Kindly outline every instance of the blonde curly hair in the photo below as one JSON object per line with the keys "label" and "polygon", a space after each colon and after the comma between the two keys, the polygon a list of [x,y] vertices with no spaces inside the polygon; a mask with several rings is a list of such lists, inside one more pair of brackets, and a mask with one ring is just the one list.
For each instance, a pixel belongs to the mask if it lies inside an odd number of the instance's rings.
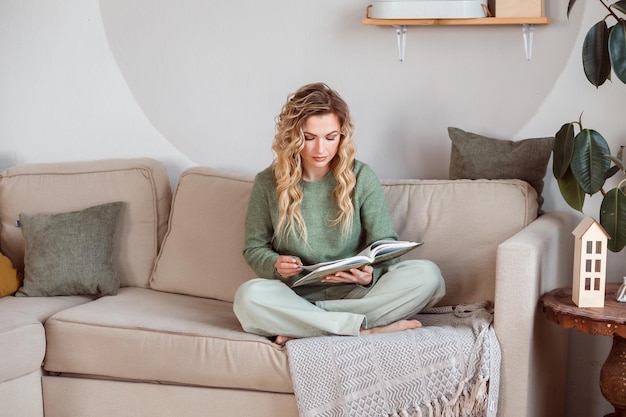
{"label": "blonde curly hair", "polygon": [[308,117],[313,115],[334,114],[340,121],[340,142],[337,153],[330,164],[332,172],[337,181],[334,193],[338,208],[338,214],[332,225],[342,224],[342,234],[346,235],[351,227],[354,210],[352,195],[356,182],[353,168],[356,151],[353,135],[354,128],[347,103],[337,93],[324,83],[315,83],[303,86],[289,97],[276,119],[276,134],[272,148],[276,155],[272,165],[277,182],[279,217],[276,234],[279,239],[286,238],[290,232],[296,232],[306,243],[307,239],[307,229],[300,211],[303,196],[301,184],[302,178],[302,163],[300,154],[304,146],[304,139],[303,127]]}

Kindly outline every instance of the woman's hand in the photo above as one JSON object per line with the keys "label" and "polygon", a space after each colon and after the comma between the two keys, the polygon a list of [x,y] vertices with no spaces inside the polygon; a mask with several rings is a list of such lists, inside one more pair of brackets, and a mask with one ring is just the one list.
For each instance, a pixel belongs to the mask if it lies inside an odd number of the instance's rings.
{"label": "woman's hand", "polygon": [[292,256],[286,256],[282,255],[277,258],[275,265],[276,270],[283,279],[287,279],[300,273],[303,265],[300,259],[296,257]]}
{"label": "woman's hand", "polygon": [[373,279],[373,266],[368,265],[358,269],[354,268],[347,271],[342,271],[338,272],[333,275],[326,276],[323,280],[323,282],[336,283],[349,283],[361,285],[366,286],[371,284]]}

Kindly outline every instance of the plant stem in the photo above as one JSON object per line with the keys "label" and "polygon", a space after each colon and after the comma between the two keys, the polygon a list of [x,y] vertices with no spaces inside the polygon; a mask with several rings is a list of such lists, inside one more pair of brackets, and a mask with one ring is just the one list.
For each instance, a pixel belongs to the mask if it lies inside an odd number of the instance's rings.
{"label": "plant stem", "polygon": [[613,11],[610,6],[606,4],[603,0],[599,0],[602,5],[607,9],[611,16],[612,15],[619,23],[620,19]]}

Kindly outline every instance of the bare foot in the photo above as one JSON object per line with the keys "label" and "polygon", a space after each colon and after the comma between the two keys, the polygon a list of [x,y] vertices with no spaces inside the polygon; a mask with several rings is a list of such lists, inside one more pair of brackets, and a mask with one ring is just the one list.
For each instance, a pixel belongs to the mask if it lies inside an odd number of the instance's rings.
{"label": "bare foot", "polygon": [[287,341],[295,339],[294,337],[282,336],[277,336],[275,340],[275,343],[281,346],[284,346]]}
{"label": "bare foot", "polygon": [[418,328],[422,327],[422,323],[417,320],[400,320],[385,326],[377,327],[369,329],[364,329],[360,331],[360,335],[374,334],[378,334],[394,332],[412,329]]}

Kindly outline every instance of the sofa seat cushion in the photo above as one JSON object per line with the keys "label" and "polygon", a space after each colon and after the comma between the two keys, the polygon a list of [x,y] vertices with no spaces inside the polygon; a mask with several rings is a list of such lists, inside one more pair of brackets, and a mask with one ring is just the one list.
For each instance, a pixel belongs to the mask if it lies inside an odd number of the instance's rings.
{"label": "sofa seat cushion", "polygon": [[78,296],[35,297],[19,297],[11,296],[0,298],[0,317],[4,318],[4,315],[10,312],[19,312],[35,319],[43,323],[51,316],[59,311],[95,300],[95,296],[84,295]]}
{"label": "sofa seat cushion", "polygon": [[0,382],[0,415],[4,417],[44,417],[43,407],[42,384],[42,373],[40,367],[37,370],[31,373],[9,381]]}
{"label": "sofa seat cushion", "polygon": [[232,304],[223,301],[162,292],[143,288],[129,287],[121,289],[117,296],[103,297],[93,302],[57,313],[46,322],[48,346],[44,368],[48,371],[64,373],[93,375],[97,377],[228,388],[235,388],[281,392],[292,392],[286,351],[265,338],[243,332],[232,310]]}
{"label": "sofa seat cushion", "polygon": [[63,309],[90,301],[90,297],[77,296],[73,297],[50,297],[44,298],[36,297],[28,298],[10,296],[0,298],[0,383],[18,378],[40,370],[44,357],[46,346],[46,339],[42,323],[51,315]]}
{"label": "sofa seat cushion", "polygon": [[0,383],[14,379],[31,373],[40,368],[44,357],[46,344],[44,329],[41,323],[36,319],[26,314],[7,311],[2,313],[2,319],[0,322],[0,353]]}

